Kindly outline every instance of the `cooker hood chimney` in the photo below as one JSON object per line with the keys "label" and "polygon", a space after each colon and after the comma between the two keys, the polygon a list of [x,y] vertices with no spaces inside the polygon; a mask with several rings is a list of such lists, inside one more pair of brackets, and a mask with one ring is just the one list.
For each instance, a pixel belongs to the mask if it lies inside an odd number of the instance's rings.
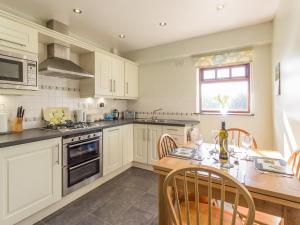
{"label": "cooker hood chimney", "polygon": [[[47,46],[47,59],[39,64],[39,73],[43,75],[61,77],[73,79],[77,79],[90,78],[95,76],[90,74],[83,69],[81,67],[70,60],[70,48],[56,43],[52,43]],[[68,34],[68,27],[64,24],[55,20],[51,20],[47,22],[47,27],[54,30],[64,34]]]}

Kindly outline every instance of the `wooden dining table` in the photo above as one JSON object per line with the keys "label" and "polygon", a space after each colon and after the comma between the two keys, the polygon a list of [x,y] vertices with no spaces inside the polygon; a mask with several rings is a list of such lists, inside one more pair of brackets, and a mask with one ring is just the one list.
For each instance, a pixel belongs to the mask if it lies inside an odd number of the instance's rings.
{"label": "wooden dining table", "polygon": [[[228,174],[229,173],[242,183],[243,183],[253,197],[256,209],[259,211],[284,218],[284,225],[300,225],[300,181],[294,176],[288,176],[272,173],[265,173],[256,169],[254,162],[240,159],[233,169],[227,169]],[[159,178],[159,225],[169,225],[169,219],[163,193],[163,184],[166,177],[170,171],[183,167],[194,165],[209,165],[214,167],[218,167],[217,156],[210,152],[214,147],[214,145],[205,143],[197,147],[203,156],[202,160],[187,159],[170,156],[164,157],[153,165],[154,172],[158,174]],[[273,158],[283,158],[279,152],[271,151],[257,150],[255,151],[250,151],[251,155]],[[187,147],[194,147],[190,143]]]}

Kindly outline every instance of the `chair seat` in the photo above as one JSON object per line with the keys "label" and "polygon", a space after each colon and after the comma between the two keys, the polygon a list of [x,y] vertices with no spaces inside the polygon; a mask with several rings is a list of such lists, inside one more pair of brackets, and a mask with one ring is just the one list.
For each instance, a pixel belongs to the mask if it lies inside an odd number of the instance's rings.
{"label": "chair seat", "polygon": [[[200,223],[198,224],[204,225],[208,225],[208,206],[207,204],[199,203],[199,207],[200,211],[199,215],[200,219]],[[197,207],[195,202],[189,202],[190,214],[190,219],[191,225],[196,225],[197,223],[196,219],[197,219],[196,213],[197,209]],[[212,206],[212,221],[211,225],[219,225],[220,223],[220,208],[218,208],[214,206]],[[226,225],[231,225],[232,219],[232,213],[228,211],[224,210],[223,219],[223,224]],[[180,206],[181,207],[182,219],[184,225],[186,225],[187,224],[186,211],[184,202],[182,202]],[[243,224],[237,214],[236,223],[236,225],[241,225]]]}
{"label": "chair seat", "polygon": [[[279,225],[281,223],[282,219],[282,218],[265,213],[257,211],[255,213],[255,223],[259,224],[260,225]],[[247,215],[248,211],[248,209],[244,207],[239,206],[237,209],[237,212],[243,217],[245,217]]]}

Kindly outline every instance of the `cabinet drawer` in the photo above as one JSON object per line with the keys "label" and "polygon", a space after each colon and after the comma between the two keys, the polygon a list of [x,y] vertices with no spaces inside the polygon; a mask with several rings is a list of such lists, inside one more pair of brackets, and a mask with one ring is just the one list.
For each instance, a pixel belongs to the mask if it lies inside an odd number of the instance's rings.
{"label": "cabinet drawer", "polygon": [[164,130],[163,128],[164,133],[166,133],[172,135],[179,135],[184,136],[184,129],[185,129],[184,127],[168,126],[164,126]]}
{"label": "cabinet drawer", "polygon": [[22,50],[34,53],[38,53],[38,35],[37,31],[31,28],[13,21],[0,17],[0,45],[20,50]]}

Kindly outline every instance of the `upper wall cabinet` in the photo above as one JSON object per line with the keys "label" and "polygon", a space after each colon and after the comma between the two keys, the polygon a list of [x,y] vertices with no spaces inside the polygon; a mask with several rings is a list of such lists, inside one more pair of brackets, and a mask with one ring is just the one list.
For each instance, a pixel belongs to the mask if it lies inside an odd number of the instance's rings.
{"label": "upper wall cabinet", "polygon": [[91,53],[80,55],[80,65],[89,72],[95,74],[95,79],[85,79],[80,81],[80,97],[106,97],[122,99],[128,99],[137,98],[138,81],[134,79],[137,78],[137,72],[134,68],[134,64],[127,66],[127,70],[128,78],[125,74],[127,62],[120,58],[111,56],[107,54],[98,52]]}
{"label": "upper wall cabinet", "polygon": [[138,96],[138,67],[137,65],[126,61],[125,64],[125,97],[132,98],[137,98]]}
{"label": "upper wall cabinet", "polygon": [[0,17],[0,46],[3,46],[8,47],[13,49],[25,51],[37,54],[38,52],[38,34],[37,30],[34,29],[13,21],[2,17]]}

